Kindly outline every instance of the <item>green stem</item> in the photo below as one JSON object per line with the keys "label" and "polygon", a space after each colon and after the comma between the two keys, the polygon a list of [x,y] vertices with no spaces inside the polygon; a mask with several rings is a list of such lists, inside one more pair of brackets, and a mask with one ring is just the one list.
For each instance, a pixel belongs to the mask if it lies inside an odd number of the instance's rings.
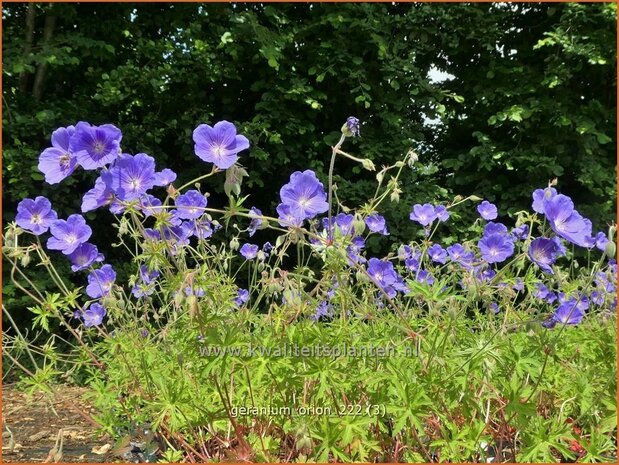
{"label": "green stem", "polygon": [[328,221],[327,225],[328,231],[328,239],[333,241],[332,222],[332,205],[333,183],[333,175],[335,160],[337,154],[346,137],[343,133],[338,142],[332,149],[332,155],[330,163],[328,178],[328,202],[329,206],[328,215]]}

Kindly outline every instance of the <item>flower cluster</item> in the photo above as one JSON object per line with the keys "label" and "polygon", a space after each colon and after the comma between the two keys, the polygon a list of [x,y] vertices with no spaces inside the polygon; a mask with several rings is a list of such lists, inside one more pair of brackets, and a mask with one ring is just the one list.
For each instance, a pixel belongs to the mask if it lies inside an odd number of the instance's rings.
{"label": "flower cluster", "polygon": [[[455,287],[476,292],[482,287],[504,294],[530,292],[535,299],[553,307],[554,313],[547,319],[546,326],[579,323],[590,309],[609,303],[609,294],[615,291],[616,263],[611,260],[607,269],[595,276],[593,289],[566,293],[544,279],[556,274],[557,261],[569,254],[565,242],[591,250],[597,248],[610,258],[614,253],[614,243],[602,232],[593,233],[592,223],[577,212],[571,199],[551,187],[534,191],[532,208],[545,222],[533,219],[527,224],[520,221],[510,230],[506,224],[496,221],[499,215],[497,206],[484,199],[476,208],[483,221],[476,220],[472,228],[483,232],[477,242],[454,243],[446,240],[443,245],[433,238],[438,228],[450,219],[450,210],[461,202],[446,205],[414,204],[408,218],[422,227],[423,243],[400,244],[397,256],[369,257],[365,247],[367,236],[374,234],[389,236],[387,220],[373,208],[355,212],[346,209],[332,218],[318,217],[330,210],[325,189],[314,170],[292,172],[288,183],[280,188],[280,202],[276,208],[279,225],[290,230],[277,239],[297,241],[307,233],[307,242],[323,261],[336,257],[342,267],[348,266],[348,283],[371,283],[372,297],[380,308],[400,294],[410,296],[415,290],[424,289],[432,296],[446,288],[444,276],[453,274]],[[170,259],[196,253],[191,240],[203,246],[220,226],[208,213],[216,210],[209,205],[209,195],[200,190],[200,185],[181,193],[171,186],[177,175],[170,169],[156,170],[155,158],[143,153],[132,155],[121,152],[122,133],[113,125],[94,126],[81,122],[76,125],[58,129],[52,134],[52,147],[44,150],[38,164],[48,183],[57,183],[73,173],[78,166],[88,170],[100,170],[94,186],[83,196],[81,208],[84,213],[107,205],[114,215],[140,216],[139,232],[143,235],[142,252]],[[76,315],[87,327],[100,325],[106,314],[106,302],[118,289],[116,272],[94,245],[88,242],[93,232],[82,215],[74,214],[60,220],[49,200],[41,196],[19,202],[15,221],[19,227],[37,236],[48,233],[47,248],[63,253],[70,260],[72,272],[88,271],[85,295],[92,299]],[[249,147],[248,138],[238,134],[233,123],[222,121],[212,126],[200,124],[193,133],[196,156],[220,169],[234,171],[241,151]],[[262,272],[272,256],[285,257],[268,242],[262,245],[242,243],[234,236],[229,249],[248,267]],[[163,269],[158,269],[155,261],[141,264],[132,282],[131,296],[144,300],[156,292]],[[315,322],[333,315],[337,306],[338,282],[332,284],[312,317]],[[273,217],[265,217],[260,209],[251,207],[244,216],[250,221],[246,229],[236,228],[252,237],[259,229],[268,228]],[[206,295],[205,286],[194,284],[193,277],[173,291],[176,297],[201,298]],[[285,289],[264,271],[267,285],[279,292],[286,301],[304,301],[299,290]],[[251,299],[253,288],[235,289],[236,295],[229,303],[237,308],[259,299]],[[522,275],[512,273],[506,261],[525,263],[528,257],[531,266],[526,285]],[[342,138],[359,135],[359,120],[351,116],[344,125]],[[494,313],[502,311],[498,302],[486,301],[487,307]],[[168,187],[165,200],[158,199],[156,188]],[[539,278],[531,291],[530,278]]]}

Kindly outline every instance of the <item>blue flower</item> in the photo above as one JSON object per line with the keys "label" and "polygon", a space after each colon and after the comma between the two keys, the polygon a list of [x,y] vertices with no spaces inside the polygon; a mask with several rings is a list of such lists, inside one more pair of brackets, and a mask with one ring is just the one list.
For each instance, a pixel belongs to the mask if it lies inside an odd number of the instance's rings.
{"label": "blue flower", "polygon": [[245,136],[237,135],[235,125],[227,121],[220,121],[212,127],[206,124],[199,125],[193,132],[194,148],[196,155],[203,160],[212,163],[220,169],[224,170],[230,167],[237,161],[239,152],[249,148],[249,141]]}
{"label": "blue flower", "polygon": [[194,189],[188,191],[184,194],[179,196],[175,201],[177,209],[175,213],[178,218],[187,219],[195,219],[201,217],[204,213],[204,209],[207,205],[207,199],[205,195]]}
{"label": "blue flower", "polygon": [[88,283],[86,290],[87,295],[92,298],[99,298],[105,296],[109,293],[116,278],[116,274],[111,265],[107,264],[98,269],[92,271],[88,276]]}
{"label": "blue flower", "polygon": [[558,257],[559,255],[559,248],[556,242],[551,239],[543,238],[537,238],[531,242],[528,252],[529,258],[544,271],[548,273],[553,274],[552,266]]}
{"label": "blue flower", "polygon": [[247,243],[242,246],[240,250],[240,254],[247,260],[251,260],[255,258],[257,256],[259,248],[257,245]]}
{"label": "blue flower", "polygon": [[482,218],[486,220],[491,220],[496,219],[498,215],[498,211],[496,206],[488,201],[484,200],[477,208],[477,210]]}
{"label": "blue flower", "polygon": [[21,201],[17,207],[17,214],[15,220],[16,224],[22,228],[31,232],[36,235],[40,235],[48,231],[50,227],[57,219],[57,213],[52,209],[51,202],[45,197],[41,196],[37,196],[34,200],[27,198]]}
{"label": "blue flower", "polygon": [[247,303],[249,299],[249,291],[245,289],[238,289],[237,294],[237,296],[234,300],[235,306],[240,307]]}
{"label": "blue flower", "polygon": [[433,244],[428,250],[428,255],[433,261],[438,263],[445,264],[447,260],[447,252],[443,247],[438,244]]}
{"label": "blue flower", "polygon": [[374,283],[386,293],[389,297],[394,298],[398,291],[405,293],[409,291],[401,277],[396,272],[392,263],[388,261],[380,260],[372,257],[369,261],[367,270],[368,274]]}
{"label": "blue flower", "polygon": [[437,214],[433,205],[428,203],[423,205],[417,204],[413,206],[413,210],[410,214],[410,220],[417,222],[423,226],[427,226],[433,222],[437,218]]}
{"label": "blue flower", "polygon": [[52,237],[47,240],[47,248],[51,250],[59,250],[68,255],[75,251],[79,245],[87,241],[90,237],[92,233],[91,229],[86,223],[85,219],[80,214],[72,214],[65,220],[58,220],[53,222],[50,227]]}
{"label": "blue flower", "polygon": [[70,254],[68,256],[72,264],[71,269],[75,272],[86,269],[94,263],[103,261],[104,257],[103,254],[99,253],[96,246],[87,242],[81,244]]}
{"label": "blue flower", "polygon": [[101,304],[97,303],[92,303],[85,311],[78,315],[83,321],[85,327],[89,327],[98,326],[102,324],[103,320],[106,315],[106,310]]}
{"label": "blue flower", "polygon": [[155,163],[154,158],[142,153],[133,156],[126,154],[120,155],[112,168],[102,173],[101,177],[108,189],[112,191],[117,198],[124,201],[128,201],[136,199],[144,194],[156,185],[155,168]]}
{"label": "blue flower", "polygon": [[120,152],[120,142],[122,138],[122,133],[118,128],[110,124],[106,124],[101,126],[92,126],[88,123],[84,122],[80,122],[76,125],[74,134],[70,138],[69,147],[69,151],[75,155],[79,164],[86,170],[90,170],[100,168],[114,161],[118,156]]}
{"label": "blue flower", "polygon": [[372,214],[367,217],[365,221],[366,224],[370,230],[370,231],[378,233],[383,235],[387,235],[389,234],[386,227],[386,222],[384,218],[380,215],[376,214]]}
{"label": "blue flower", "polygon": [[532,207],[534,211],[541,214],[544,213],[544,206],[545,202],[551,199],[558,194],[557,193],[556,188],[549,187],[545,189],[538,189],[533,192],[533,202]]}
{"label": "blue flower", "polygon": [[312,170],[306,170],[303,172],[297,171],[292,174],[290,178],[290,182],[283,186],[280,191],[280,195],[282,204],[287,205],[291,215],[299,220],[311,219],[318,214],[326,212],[329,207],[326,194],[323,186]]}
{"label": "blue flower", "polygon": [[548,220],[551,227],[557,235],[579,246],[586,247],[586,238],[592,235],[592,225],[590,221],[582,217],[574,208],[574,204],[570,198],[561,194],[557,195],[544,202],[544,212]]}

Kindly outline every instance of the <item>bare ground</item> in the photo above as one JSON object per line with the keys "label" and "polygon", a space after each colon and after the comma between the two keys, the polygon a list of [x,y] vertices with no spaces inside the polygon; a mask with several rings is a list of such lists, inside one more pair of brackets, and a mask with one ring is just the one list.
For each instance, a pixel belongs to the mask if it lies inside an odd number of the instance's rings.
{"label": "bare ground", "polygon": [[70,462],[75,463],[85,462],[89,463],[106,461],[105,452],[108,448],[109,438],[99,436],[96,431],[96,426],[88,417],[94,410],[83,398],[86,389],[77,387],[59,386],[52,395],[42,393],[36,394],[29,399],[25,393],[19,391],[12,385],[4,385],[2,389],[2,453],[1,462],[6,463],[38,463]]}

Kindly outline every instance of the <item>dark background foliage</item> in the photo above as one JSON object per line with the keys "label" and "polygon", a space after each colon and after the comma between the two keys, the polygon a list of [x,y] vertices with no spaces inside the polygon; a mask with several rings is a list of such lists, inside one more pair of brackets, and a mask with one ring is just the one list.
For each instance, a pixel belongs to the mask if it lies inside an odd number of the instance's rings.
{"label": "dark background foliage", "polygon": [[[183,182],[211,169],[194,156],[191,132],[199,124],[229,119],[252,143],[240,160],[250,174],[243,187],[253,205],[273,214],[280,187],[294,170],[312,168],[324,182],[331,148],[347,115],[356,115],[363,121],[362,137],[346,143],[345,150],[373,159],[377,166],[398,161],[411,147],[420,155],[419,169],[406,173],[400,203],[387,205],[384,210],[394,240],[410,240],[416,231],[407,218],[412,204],[445,201],[457,194],[474,194],[497,203],[503,219],[531,205],[531,192],[557,176],[559,190],[573,197],[579,210],[593,220],[595,230],[604,230],[616,212],[616,4],[553,4],[348,4],[147,4],[23,4],[3,4],[3,221],[12,221],[18,201],[25,197],[48,195],[61,217],[80,210],[81,196],[92,184],[95,174],[82,171],[58,185],[46,185],[36,167],[39,153],[47,146],[53,129],[85,120],[94,124],[113,123],[123,130],[123,150],[130,153],[145,152],[155,157],[159,168],[171,167]],[[336,168],[339,199],[350,207],[358,205],[374,193],[374,175],[345,160],[339,160]],[[103,211],[87,215],[96,232],[92,240],[109,254],[110,213]],[[224,202],[222,174],[208,184],[213,204]],[[4,275],[5,303],[17,304],[15,292]],[[429,76],[431,68],[447,72],[453,77],[438,82]],[[475,205],[466,204],[461,225],[475,216]],[[373,244],[378,251],[392,242]]]}

